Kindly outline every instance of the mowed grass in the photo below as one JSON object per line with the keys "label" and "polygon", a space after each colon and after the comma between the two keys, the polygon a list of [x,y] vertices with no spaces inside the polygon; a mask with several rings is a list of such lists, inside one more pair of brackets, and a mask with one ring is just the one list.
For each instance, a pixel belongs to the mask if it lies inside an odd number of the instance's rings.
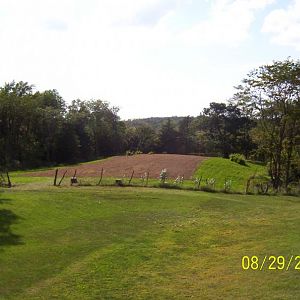
{"label": "mowed grass", "polygon": [[50,187],[41,181],[5,190],[0,196],[0,299],[271,299],[298,299],[300,292],[300,271],[292,269],[287,271],[274,270],[246,271],[241,269],[241,258],[245,255],[262,257],[266,255],[300,255],[300,221],[299,217],[300,201],[295,197],[279,197],[217,194],[188,191],[139,188],[103,187]]}
{"label": "mowed grass", "polygon": [[246,166],[241,165],[228,159],[222,158],[211,158],[204,161],[195,172],[194,177],[202,177],[204,181],[201,185],[205,185],[205,180],[209,178],[214,178],[216,181],[215,188],[220,190],[224,189],[225,179],[231,180],[232,184],[231,191],[241,192],[245,192],[246,183],[249,177],[255,174],[258,175],[267,176],[267,170],[265,166],[258,164],[256,164],[248,161]]}

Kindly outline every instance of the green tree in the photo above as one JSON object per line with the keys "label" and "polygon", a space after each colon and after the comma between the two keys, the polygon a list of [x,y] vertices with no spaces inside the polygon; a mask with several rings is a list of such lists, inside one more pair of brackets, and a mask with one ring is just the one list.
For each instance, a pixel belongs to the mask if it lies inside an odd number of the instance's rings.
{"label": "green tree", "polygon": [[186,154],[191,153],[195,151],[195,129],[193,126],[193,119],[189,116],[188,116],[183,118],[183,119],[179,121],[178,130],[178,135],[179,147],[178,152],[184,154]]}
{"label": "green tree", "polygon": [[162,125],[161,129],[159,133],[159,148],[161,152],[172,153],[177,153],[178,149],[178,131],[176,131],[175,127],[169,118],[166,123]]}
{"label": "green tree", "polygon": [[216,154],[220,153],[223,157],[228,158],[230,153],[239,152],[241,149],[240,137],[241,137],[240,129],[242,126],[242,122],[241,113],[237,106],[231,104],[211,102],[209,108],[204,108],[200,125],[200,129],[205,132],[207,141],[210,141],[210,146]]}
{"label": "green tree", "polygon": [[300,94],[300,61],[295,61],[288,59],[284,61],[276,61],[269,65],[264,65],[252,71],[238,88],[238,93],[234,96],[239,105],[248,109],[253,115],[257,122],[257,126],[253,132],[253,136],[257,144],[259,150],[265,157],[268,162],[270,175],[274,189],[277,190],[283,185],[286,190],[293,179],[293,168],[295,169],[299,160],[299,130],[300,112],[299,108]]}
{"label": "green tree", "polygon": [[33,112],[37,104],[35,99],[33,96],[33,86],[32,86],[25,82],[12,82],[4,85],[4,87],[0,88],[0,142],[1,164],[3,168],[13,168],[19,166],[22,162],[34,160],[35,150],[36,140],[32,130],[36,125],[36,114]]}

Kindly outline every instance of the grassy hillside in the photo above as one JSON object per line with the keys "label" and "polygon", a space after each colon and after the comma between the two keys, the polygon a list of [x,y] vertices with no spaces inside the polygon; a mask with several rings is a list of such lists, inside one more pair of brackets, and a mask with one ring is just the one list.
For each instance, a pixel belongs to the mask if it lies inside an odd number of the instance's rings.
{"label": "grassy hillside", "polygon": [[300,243],[299,237],[300,227],[299,213],[300,203],[299,198],[291,197],[274,197],[214,194],[201,192],[148,189],[99,187],[53,188],[42,182],[28,184],[23,185],[0,193],[0,299],[188,299],[296,299],[300,292],[299,280],[300,272],[295,270],[283,271],[276,270],[246,271],[241,269],[241,258],[245,255],[256,255],[261,258],[265,255],[299,255]]}
{"label": "grassy hillside", "polygon": [[202,163],[193,176],[198,177],[203,177],[203,179],[212,178],[216,179],[216,189],[223,189],[224,185],[225,179],[230,179],[232,182],[232,189],[235,191],[245,191],[245,186],[248,178],[254,174],[267,176],[266,167],[261,165],[248,162],[246,166],[243,166],[224,158],[210,158]]}

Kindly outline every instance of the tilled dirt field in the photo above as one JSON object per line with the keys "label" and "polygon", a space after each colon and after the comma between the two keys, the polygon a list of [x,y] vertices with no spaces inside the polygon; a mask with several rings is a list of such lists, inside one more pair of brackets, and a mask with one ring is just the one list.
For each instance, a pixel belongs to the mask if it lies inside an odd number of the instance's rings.
{"label": "tilled dirt field", "polygon": [[[207,159],[207,157],[191,155],[163,154],[138,154],[140,155],[126,156],[116,156],[100,161],[93,163],[83,164],[75,166],[65,167],[60,168],[59,172],[60,176],[66,169],[68,171],[66,176],[72,176],[76,168],[77,172],[77,177],[100,177],[102,167],[104,171],[103,176],[108,177],[123,177],[124,175],[127,177],[131,176],[133,169],[135,178],[141,177],[145,172],[149,172],[149,178],[158,178],[162,169],[167,169],[168,177],[171,178],[175,178],[179,175],[187,179],[191,178],[194,172],[203,160]],[[47,171],[36,172],[28,174],[30,176],[54,176],[54,170],[49,170]]]}

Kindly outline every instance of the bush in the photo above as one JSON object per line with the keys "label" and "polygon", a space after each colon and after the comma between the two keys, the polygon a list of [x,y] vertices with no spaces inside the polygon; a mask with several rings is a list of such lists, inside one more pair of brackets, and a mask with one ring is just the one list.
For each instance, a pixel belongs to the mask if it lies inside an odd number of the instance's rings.
{"label": "bush", "polygon": [[244,155],[243,154],[235,153],[234,154],[230,154],[229,159],[234,162],[239,163],[237,164],[244,165],[245,167],[246,163],[246,159]]}
{"label": "bush", "polygon": [[118,186],[124,186],[124,181],[123,183],[122,179],[116,179],[115,181],[115,185]]}
{"label": "bush", "polygon": [[270,180],[266,176],[258,175],[253,175],[249,177],[246,184],[246,188],[245,190],[246,194],[252,193],[257,194],[267,194],[269,189],[271,186]]}

